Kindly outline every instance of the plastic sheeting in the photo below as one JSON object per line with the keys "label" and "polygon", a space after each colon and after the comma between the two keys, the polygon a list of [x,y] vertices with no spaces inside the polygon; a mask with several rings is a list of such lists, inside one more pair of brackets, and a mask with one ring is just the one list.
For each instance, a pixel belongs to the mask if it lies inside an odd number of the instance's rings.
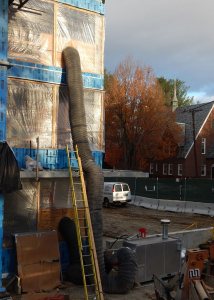
{"label": "plastic sheeting", "polygon": [[37,183],[22,180],[23,190],[4,195],[4,245],[9,247],[12,241],[12,236],[14,233],[27,232],[36,231],[37,203]]}
{"label": "plastic sheeting", "polygon": [[[53,65],[53,47],[54,25],[54,17],[53,3],[51,3],[35,0],[29,0],[21,10],[18,10],[14,4],[9,6],[9,13],[8,20],[9,18],[8,35],[8,49],[10,58],[15,58],[19,60],[26,61],[48,65]],[[14,3],[19,3],[19,1],[15,1]]]}
{"label": "plastic sheeting", "polygon": [[81,61],[81,67],[82,71],[86,72],[90,72],[99,74],[103,74],[103,68],[104,36],[104,19],[101,15],[93,13],[88,13],[68,8],[61,4],[59,7],[57,22],[58,20],[57,33],[57,65],[61,67],[61,56],[62,50],[68,46],[71,46],[77,49],[80,55]]}
{"label": "plastic sheeting", "polygon": [[[69,45],[73,45],[80,53],[82,67],[82,71],[99,74],[103,74],[104,66],[103,60],[104,44],[104,17],[99,14],[76,9],[67,5],[56,3],[47,2],[39,0],[29,0],[21,10],[17,10],[17,6],[12,4],[9,9],[9,20],[8,37],[9,57],[24,61],[49,65],[62,66],[62,50]],[[14,3],[19,3],[19,1],[14,1]]]}
{"label": "plastic sheeting", "polygon": [[0,143],[0,193],[4,192],[9,193],[19,190],[22,188],[20,177],[19,166],[18,168],[18,163],[11,148],[10,148],[6,142],[2,142],[4,143]]}
{"label": "plastic sheeting", "polygon": [[[11,147],[24,148],[29,148],[31,140],[31,147],[36,149],[36,138],[39,137],[39,148],[65,148],[66,144],[71,144],[71,133],[68,112],[68,92],[66,86],[60,86],[43,83],[9,79],[8,82],[8,98],[7,121],[7,140]],[[98,90],[93,90],[85,89],[84,94],[86,113],[87,130],[91,151],[104,151],[103,130],[104,132],[103,119],[103,92]]]}
{"label": "plastic sheeting", "polygon": [[29,147],[31,140],[32,142],[32,147],[36,147],[36,139],[39,135],[40,141],[40,148],[52,148],[52,132],[53,98],[53,88],[50,84],[26,82],[19,80],[8,80],[8,95],[7,118],[7,140],[11,147]]}
{"label": "plastic sheeting", "polygon": [[69,179],[67,178],[65,179],[47,179],[41,180],[40,193],[40,205],[41,209],[52,208],[70,208],[72,207],[71,202],[71,193]]}
{"label": "plastic sheeting", "polygon": [[[104,147],[103,134],[104,130],[103,121],[103,92],[99,91],[90,90],[84,89],[84,96],[86,115],[87,130],[90,147],[92,151],[97,150],[104,151]],[[58,121],[57,144],[57,148],[63,148],[71,141],[71,135],[69,119],[68,112],[68,90],[66,86],[61,86],[58,93],[59,97]]]}

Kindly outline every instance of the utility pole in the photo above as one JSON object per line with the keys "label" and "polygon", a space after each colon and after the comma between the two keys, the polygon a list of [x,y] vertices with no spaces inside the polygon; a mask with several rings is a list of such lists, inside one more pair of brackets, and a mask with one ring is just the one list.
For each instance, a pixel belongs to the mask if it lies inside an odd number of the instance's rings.
{"label": "utility pole", "polygon": [[196,110],[193,109],[191,112],[192,116],[192,127],[193,139],[194,155],[195,171],[195,176],[198,177],[198,170],[197,155],[196,141],[195,126],[195,114]]}

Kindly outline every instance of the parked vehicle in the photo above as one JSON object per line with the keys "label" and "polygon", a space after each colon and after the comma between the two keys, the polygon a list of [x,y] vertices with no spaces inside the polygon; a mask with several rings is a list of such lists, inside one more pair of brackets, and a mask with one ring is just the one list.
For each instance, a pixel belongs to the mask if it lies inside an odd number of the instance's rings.
{"label": "parked vehicle", "polygon": [[131,201],[131,192],[128,184],[127,183],[117,182],[104,182],[104,186],[103,205],[104,207],[108,207],[112,204],[119,204],[124,206],[129,202]]}

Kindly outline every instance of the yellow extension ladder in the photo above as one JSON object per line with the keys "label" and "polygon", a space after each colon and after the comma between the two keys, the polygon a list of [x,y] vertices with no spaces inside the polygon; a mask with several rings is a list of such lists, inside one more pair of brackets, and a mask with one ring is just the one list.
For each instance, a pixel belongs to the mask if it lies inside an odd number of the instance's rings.
{"label": "yellow extension ladder", "polygon": [[80,258],[82,273],[84,288],[84,294],[86,300],[90,299],[97,300],[104,300],[97,257],[92,227],[90,214],[87,197],[85,184],[82,166],[81,159],[78,152],[78,147],[76,146],[74,151],[76,160],[79,168],[78,176],[72,172],[70,152],[67,144],[66,149],[70,181],[71,193],[71,198],[72,204],[74,211],[74,220],[75,222],[77,235]]}

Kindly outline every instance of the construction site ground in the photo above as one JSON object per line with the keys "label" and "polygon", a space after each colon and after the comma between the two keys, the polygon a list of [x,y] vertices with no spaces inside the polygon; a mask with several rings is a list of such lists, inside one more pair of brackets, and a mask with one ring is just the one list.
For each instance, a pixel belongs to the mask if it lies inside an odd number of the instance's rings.
{"label": "construction site ground", "polygon": [[119,207],[113,206],[109,208],[103,208],[103,216],[104,236],[106,237],[115,238],[124,235],[133,235],[138,233],[139,228],[146,228],[147,234],[149,235],[154,234],[158,234],[162,232],[162,226],[160,220],[163,219],[169,219],[171,222],[169,226],[169,230],[170,232],[186,230],[186,229],[205,228],[214,226],[214,218],[209,216],[202,215],[196,214],[182,213],[154,210],[136,206],[132,205],[128,205],[125,207]]}
{"label": "construction site ground", "polygon": [[[160,219],[170,219],[171,222],[169,228],[169,232],[180,231],[188,229],[212,227],[214,224],[214,220],[212,217],[194,214],[177,213],[147,209],[131,205],[127,205],[127,207],[112,207],[103,209],[104,246],[108,240],[112,241],[121,236],[131,236],[138,233],[139,228],[146,228],[148,235],[156,234],[160,234],[162,230]],[[156,299],[153,282],[146,282],[148,283],[138,284],[126,295],[117,295],[105,294],[103,299],[108,300],[154,300]],[[68,283],[56,290],[50,293],[25,295],[15,297],[12,299],[21,300],[39,300],[48,295],[65,294],[69,295],[67,299],[78,300],[84,299],[83,287],[76,286],[70,283]]]}

